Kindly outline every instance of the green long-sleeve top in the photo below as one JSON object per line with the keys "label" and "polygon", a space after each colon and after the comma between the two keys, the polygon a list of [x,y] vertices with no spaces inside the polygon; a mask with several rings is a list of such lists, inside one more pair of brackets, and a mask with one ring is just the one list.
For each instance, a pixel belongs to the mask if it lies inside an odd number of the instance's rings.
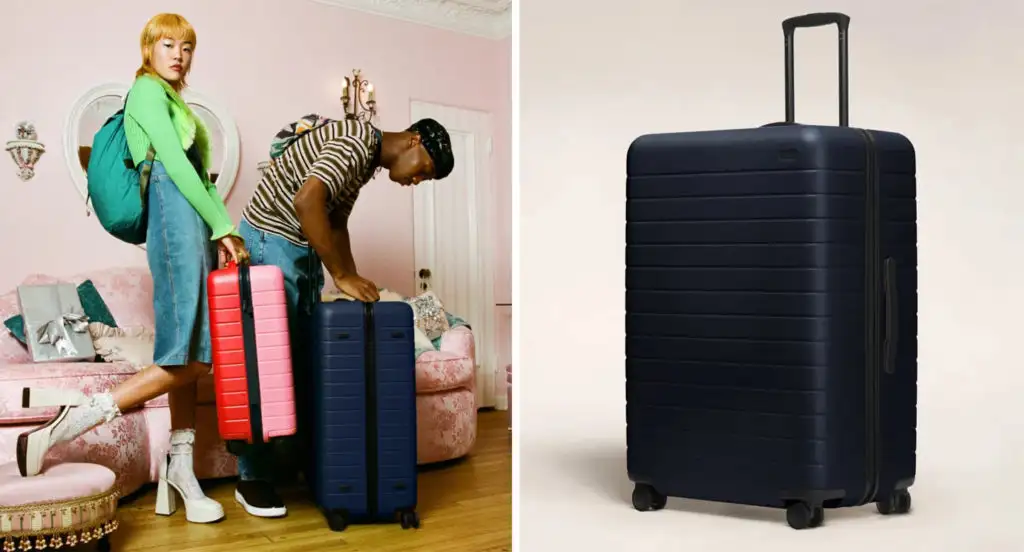
{"label": "green long-sleeve top", "polygon": [[201,122],[173,88],[161,78],[144,74],[136,79],[128,95],[124,121],[127,143],[136,167],[145,160],[150,144],[155,150],[155,159],[163,164],[167,173],[184,196],[210,228],[213,240],[218,240],[230,234],[238,235],[223,200],[207,174],[199,175],[185,153],[194,144],[198,147],[202,157],[204,167],[208,167],[210,160],[210,141],[208,132]]}

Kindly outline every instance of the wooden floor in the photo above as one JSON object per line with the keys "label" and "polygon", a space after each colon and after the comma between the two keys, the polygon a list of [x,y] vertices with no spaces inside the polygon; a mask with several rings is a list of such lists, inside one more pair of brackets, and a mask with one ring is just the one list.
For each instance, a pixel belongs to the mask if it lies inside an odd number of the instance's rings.
{"label": "wooden floor", "polygon": [[281,492],[289,510],[288,516],[280,519],[261,519],[249,515],[233,500],[234,480],[226,480],[207,486],[207,494],[224,504],[227,517],[219,523],[206,525],[188,523],[181,508],[171,517],[154,516],[155,488],[121,506],[119,512],[120,528],[111,537],[113,551],[187,551],[192,552],[245,551],[304,552],[341,550],[354,552],[431,551],[499,552],[511,550],[511,441],[506,412],[480,412],[477,446],[468,459],[437,468],[422,470],[419,479],[419,513],[422,520],[420,529],[402,530],[400,525],[352,526],[340,533],[330,532],[321,514],[305,496],[301,487]]}

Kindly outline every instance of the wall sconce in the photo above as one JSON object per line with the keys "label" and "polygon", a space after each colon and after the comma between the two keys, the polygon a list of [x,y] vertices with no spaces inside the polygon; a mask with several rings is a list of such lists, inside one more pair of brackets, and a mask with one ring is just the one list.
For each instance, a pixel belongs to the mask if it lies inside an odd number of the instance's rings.
{"label": "wall sconce", "polygon": [[17,139],[6,142],[6,149],[11,155],[19,170],[19,176],[23,181],[27,181],[34,177],[34,167],[45,151],[45,146],[37,140],[37,134],[34,127],[31,123],[24,121],[17,124],[16,133]]}
{"label": "wall sconce", "polygon": [[376,103],[374,85],[361,77],[361,70],[357,69],[353,71],[354,78],[345,77],[341,98],[346,119],[370,122],[376,114]]}

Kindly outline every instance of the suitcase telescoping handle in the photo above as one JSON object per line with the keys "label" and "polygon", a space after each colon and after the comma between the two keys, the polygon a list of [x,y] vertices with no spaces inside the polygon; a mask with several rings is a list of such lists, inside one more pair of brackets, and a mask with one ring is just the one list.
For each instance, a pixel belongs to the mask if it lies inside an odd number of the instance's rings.
{"label": "suitcase telescoping handle", "polygon": [[789,18],[783,21],[782,25],[785,41],[785,79],[786,123],[795,124],[794,34],[797,28],[815,27],[836,24],[838,29],[839,55],[838,59],[839,67],[839,126],[849,126],[849,105],[848,34],[850,17],[844,14],[835,12],[813,13]]}

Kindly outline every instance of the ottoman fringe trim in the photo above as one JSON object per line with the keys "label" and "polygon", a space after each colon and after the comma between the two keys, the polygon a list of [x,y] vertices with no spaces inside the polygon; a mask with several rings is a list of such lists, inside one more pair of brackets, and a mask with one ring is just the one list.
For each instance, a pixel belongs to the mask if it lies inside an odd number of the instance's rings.
{"label": "ottoman fringe trim", "polygon": [[[3,544],[2,552],[26,552],[33,550],[59,549],[65,546],[73,547],[80,543],[88,543],[105,537],[118,529],[119,525],[116,515],[118,504],[119,492],[107,492],[75,500],[28,504],[11,507],[0,507],[0,540]],[[42,526],[45,519],[48,527]]]}

